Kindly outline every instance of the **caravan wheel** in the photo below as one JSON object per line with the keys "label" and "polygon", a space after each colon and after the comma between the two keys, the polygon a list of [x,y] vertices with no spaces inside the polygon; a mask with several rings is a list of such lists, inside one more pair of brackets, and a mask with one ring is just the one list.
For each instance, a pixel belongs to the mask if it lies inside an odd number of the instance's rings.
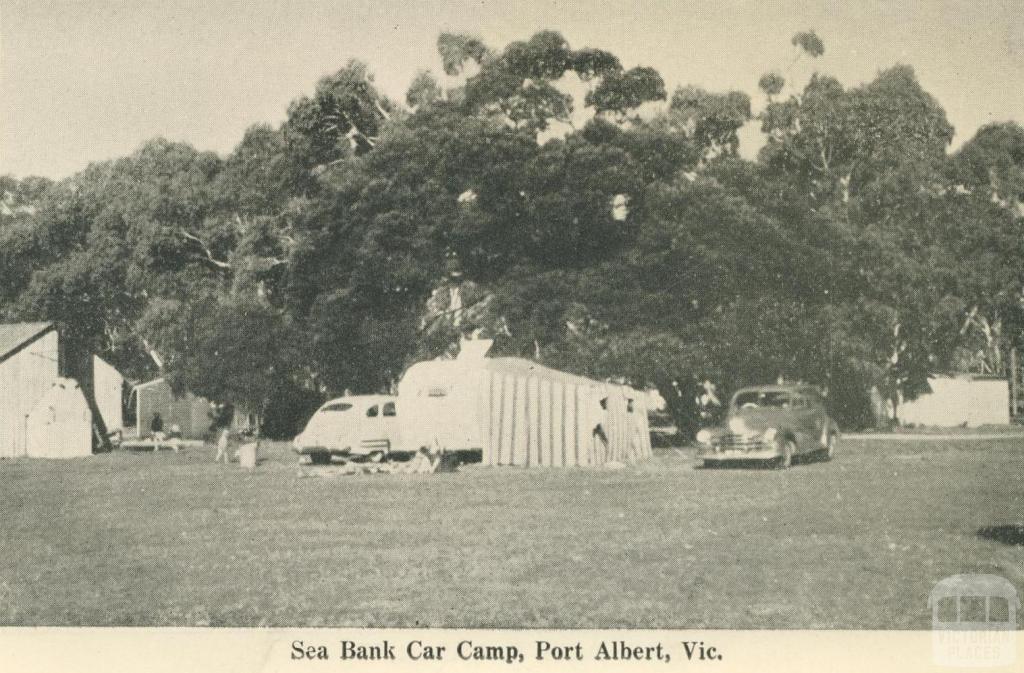
{"label": "caravan wheel", "polygon": [[325,465],[331,463],[331,456],[329,452],[324,451],[322,452],[317,452],[309,454],[310,458],[310,462],[315,465]]}

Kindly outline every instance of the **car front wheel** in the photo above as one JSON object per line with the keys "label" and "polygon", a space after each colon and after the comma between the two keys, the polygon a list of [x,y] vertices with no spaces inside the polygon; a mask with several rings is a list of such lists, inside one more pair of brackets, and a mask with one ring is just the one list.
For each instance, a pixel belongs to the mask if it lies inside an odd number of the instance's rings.
{"label": "car front wheel", "polygon": [[822,459],[826,461],[832,460],[834,456],[836,444],[836,436],[834,433],[830,433],[827,438],[826,446],[822,449],[821,454]]}

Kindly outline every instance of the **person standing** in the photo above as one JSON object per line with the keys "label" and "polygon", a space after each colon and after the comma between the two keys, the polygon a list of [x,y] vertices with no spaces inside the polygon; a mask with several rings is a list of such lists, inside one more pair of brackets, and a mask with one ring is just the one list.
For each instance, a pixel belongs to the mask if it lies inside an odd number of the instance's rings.
{"label": "person standing", "polygon": [[152,418],[150,425],[152,435],[154,442],[154,452],[158,451],[162,443],[165,439],[163,420],[159,412],[155,412]]}
{"label": "person standing", "polygon": [[228,464],[230,459],[228,450],[230,434],[229,428],[225,427],[221,432],[217,444],[217,451],[215,461],[219,463],[223,456],[224,464]]}
{"label": "person standing", "polygon": [[695,401],[698,408],[700,419],[700,423],[702,427],[709,427],[715,423],[721,407],[721,403],[718,397],[717,388],[709,379],[705,378],[699,389]]}

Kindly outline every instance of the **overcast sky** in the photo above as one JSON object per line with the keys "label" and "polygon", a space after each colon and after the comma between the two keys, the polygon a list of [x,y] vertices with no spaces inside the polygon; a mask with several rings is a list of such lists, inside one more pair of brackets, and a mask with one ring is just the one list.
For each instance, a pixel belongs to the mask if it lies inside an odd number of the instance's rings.
{"label": "overcast sky", "polygon": [[[369,62],[383,91],[400,100],[413,76],[423,66],[440,71],[435,45],[439,31],[473,31],[495,48],[544,28],[560,30],[572,47],[604,47],[619,56],[625,66],[653,65],[671,88],[691,82],[713,90],[740,89],[756,95],[758,77],[769,68],[785,70],[795,53],[789,39],[797,30],[815,29],[825,42],[826,54],[813,65],[851,86],[872,78],[878,70],[902,62],[913,66],[925,88],[940,100],[957,131],[956,145],[969,138],[984,122],[1024,119],[1024,22],[1021,0],[937,0],[899,3],[879,0],[796,2],[768,0],[757,2],[704,1],[408,0],[399,3],[388,0],[266,0],[185,2],[181,0],[0,0],[0,173],[64,177],[95,161],[128,154],[148,138],[161,136],[224,153],[231,150],[251,123],[282,121],[290,99],[312,91],[317,80],[356,57]],[[799,64],[792,74],[806,77]]]}

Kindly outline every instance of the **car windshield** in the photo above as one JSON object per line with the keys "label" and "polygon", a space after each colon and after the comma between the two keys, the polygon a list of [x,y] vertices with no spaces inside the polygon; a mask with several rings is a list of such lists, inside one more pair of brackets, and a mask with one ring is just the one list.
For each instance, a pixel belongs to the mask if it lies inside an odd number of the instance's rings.
{"label": "car windshield", "polygon": [[319,411],[319,413],[337,412],[343,412],[348,410],[352,408],[353,404],[344,403],[338,402],[340,403],[334,403],[328,404],[322,407]]}
{"label": "car windshield", "polygon": [[764,408],[788,408],[792,405],[792,401],[790,393],[786,391],[746,391],[738,394],[733,405],[737,409]]}

